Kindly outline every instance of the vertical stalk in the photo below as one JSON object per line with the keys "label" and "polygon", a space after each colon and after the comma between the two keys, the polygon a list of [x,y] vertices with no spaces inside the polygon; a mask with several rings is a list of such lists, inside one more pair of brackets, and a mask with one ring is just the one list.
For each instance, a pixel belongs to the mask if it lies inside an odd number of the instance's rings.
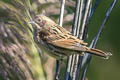
{"label": "vertical stalk", "polygon": [[[78,38],[80,31],[79,33],[81,24],[82,23],[83,25],[84,23],[84,27],[82,27],[83,29],[81,30],[85,29],[85,27],[84,29],[85,25],[86,19],[87,21],[87,17],[89,13],[90,9],[89,10],[90,6],[91,0],[88,0],[84,1],[86,0],[82,0],[78,2],[81,2],[77,4],[79,4],[79,8],[78,5],[76,10],[78,10],[75,12],[79,12],[77,14],[79,15],[75,15],[74,19],[75,17],[74,21],[75,19],[75,23],[73,24],[73,28],[71,29],[75,29],[73,31],[73,35],[77,36]],[[76,77],[78,70],[77,72],[78,69],[79,57],[82,61],[82,59],[83,58],[78,55],[74,55],[70,58],[72,58],[71,61],[72,61],[71,68],[69,69],[71,69],[70,73],[72,80],[76,80],[78,78]],[[83,13],[84,9],[85,11],[85,16]],[[83,36],[84,33],[82,33],[81,36]],[[82,17],[84,16],[85,18]],[[83,21],[81,20],[83,19]],[[84,22],[83,24],[82,22],[83,22]],[[82,39],[82,37],[80,38]],[[79,66],[81,66],[80,64]]]}
{"label": "vertical stalk", "polygon": [[[59,22],[59,24],[62,28],[63,22],[64,12],[65,4],[65,0],[62,0],[61,2],[60,15]],[[61,65],[59,60],[56,60],[56,69],[55,80],[59,80],[59,77]]]}
{"label": "vertical stalk", "polygon": [[[96,0],[95,6],[94,6],[92,10],[91,10],[86,23],[85,27],[88,28],[88,24],[89,24],[93,15],[96,10],[96,9],[98,6],[101,0]],[[88,55],[87,52],[83,59],[82,63],[82,67],[84,65],[87,59]],[[85,41],[85,39],[84,36],[87,36],[85,35],[87,35],[87,31],[86,30],[84,35],[83,37],[84,39]],[[91,49],[93,47],[91,45],[93,44],[93,40],[90,46]]]}
{"label": "vertical stalk", "polygon": [[[82,15],[82,19],[80,16],[82,24],[81,22],[81,25],[79,21],[78,25],[80,25],[77,27],[81,26],[81,30],[82,31],[78,32],[77,33],[78,38],[80,35],[80,39],[83,40],[84,40],[83,37],[85,34],[85,30],[86,32],[87,27],[85,26],[88,19],[88,17],[90,14],[92,4],[92,0],[87,0],[86,2],[86,6],[85,3],[83,4],[85,5],[84,10],[85,11],[83,16],[82,14],[81,17]],[[79,78],[80,72],[81,72],[82,64],[83,56],[77,56],[79,57],[77,61],[78,63],[77,64],[78,68],[76,70],[76,80],[80,79]],[[83,12],[82,10],[81,12]],[[80,34],[79,35],[79,33],[80,33]],[[85,35],[85,37],[86,37],[86,36]]]}
{"label": "vertical stalk", "polygon": [[[96,45],[100,36],[102,31],[103,31],[104,26],[108,19],[111,12],[117,1],[118,0],[113,0],[113,1],[109,9],[107,10],[106,15],[102,23],[98,32],[96,36],[92,42],[91,44],[91,48],[95,48]],[[88,68],[88,66],[92,58],[92,56],[93,55],[89,54],[87,59],[85,69],[84,68],[83,74],[81,80],[85,80],[86,75]]]}
{"label": "vertical stalk", "polygon": [[[77,28],[78,19],[79,13],[80,3],[81,1],[80,0],[76,0],[75,12],[74,17],[72,28],[72,34],[75,35]],[[71,80],[72,76],[72,69],[74,68],[71,68],[72,64],[74,60],[73,57],[74,59],[75,55],[71,55],[68,59],[67,69],[65,77],[65,80]]]}

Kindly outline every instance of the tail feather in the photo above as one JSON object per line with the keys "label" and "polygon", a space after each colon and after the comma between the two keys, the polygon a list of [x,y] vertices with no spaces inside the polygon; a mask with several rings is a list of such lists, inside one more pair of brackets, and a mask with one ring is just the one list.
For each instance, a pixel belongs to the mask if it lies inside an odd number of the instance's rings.
{"label": "tail feather", "polygon": [[108,57],[111,56],[112,54],[108,52],[108,53],[98,49],[88,48],[86,48],[86,52],[99,56],[104,57],[106,59],[110,58]]}

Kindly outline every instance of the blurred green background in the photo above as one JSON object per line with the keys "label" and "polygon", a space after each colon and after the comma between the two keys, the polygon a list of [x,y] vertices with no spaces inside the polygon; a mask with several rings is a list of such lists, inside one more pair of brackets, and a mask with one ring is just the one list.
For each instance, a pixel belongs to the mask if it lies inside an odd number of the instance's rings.
{"label": "blurred green background", "polygon": [[[105,51],[111,52],[114,55],[108,60],[101,59],[95,56],[94,56],[90,65],[89,66],[88,75],[87,75],[89,80],[120,80],[120,60],[119,62],[120,58],[120,46],[119,48],[120,42],[120,26],[119,28],[120,24],[120,0],[117,0],[117,3],[113,9],[107,22],[105,25],[105,27],[100,38],[96,47],[97,48],[101,49]],[[96,34],[105,16],[106,11],[110,5],[113,0],[101,0],[101,2],[96,11],[89,26],[89,35],[88,39],[91,43],[91,41]],[[96,0],[92,0],[94,1]]]}

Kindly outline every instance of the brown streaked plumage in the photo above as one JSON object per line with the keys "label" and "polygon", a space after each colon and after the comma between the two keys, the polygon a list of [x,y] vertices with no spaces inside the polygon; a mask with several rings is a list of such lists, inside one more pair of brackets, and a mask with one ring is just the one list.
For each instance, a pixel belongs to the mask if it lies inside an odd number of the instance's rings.
{"label": "brown streaked plumage", "polygon": [[66,30],[62,27],[61,27],[52,20],[49,18],[43,15],[36,15],[32,22],[31,23],[35,25],[33,25],[34,29],[34,39],[37,44],[41,49],[42,50],[48,53],[49,54],[54,56],[58,59],[62,58],[66,56],[70,56],[72,54],[81,54],[81,52],[88,52],[92,54],[100,56],[106,58],[107,58],[112,54],[110,54],[98,49],[95,49],[86,47],[87,43],[86,43],[82,40],[81,40],[74,36],[72,36],[72,34]]}

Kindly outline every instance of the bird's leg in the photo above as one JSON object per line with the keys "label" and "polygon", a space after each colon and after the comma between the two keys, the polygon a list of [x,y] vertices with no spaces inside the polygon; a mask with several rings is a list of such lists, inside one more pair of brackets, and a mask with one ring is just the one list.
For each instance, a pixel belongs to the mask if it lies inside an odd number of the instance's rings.
{"label": "bird's leg", "polygon": [[62,59],[58,60],[56,60],[56,69],[55,80],[61,80],[59,78],[60,72],[62,61]]}

